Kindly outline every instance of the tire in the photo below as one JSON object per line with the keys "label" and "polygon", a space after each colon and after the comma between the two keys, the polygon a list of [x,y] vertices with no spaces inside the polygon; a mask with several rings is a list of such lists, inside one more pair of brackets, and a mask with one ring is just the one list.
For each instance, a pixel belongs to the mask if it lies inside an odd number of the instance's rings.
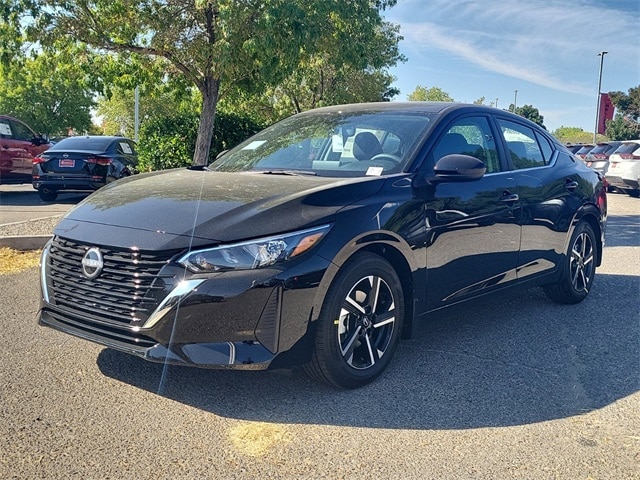
{"label": "tire", "polygon": [[543,287],[548,298],[557,303],[564,304],[576,304],[585,299],[591,289],[595,277],[597,252],[598,245],[592,227],[586,222],[582,221],[576,227],[569,244],[568,252],[564,255],[561,276],[558,282]]}
{"label": "tire", "polygon": [[49,202],[49,201],[53,201],[58,197],[58,193],[56,190],[50,189],[46,187],[40,187],[38,190],[39,198],[40,196],[41,200]]}
{"label": "tire", "polygon": [[341,269],[328,291],[322,306],[315,334],[315,346],[311,361],[304,367],[308,374],[314,379],[338,388],[349,389],[361,387],[373,381],[387,368],[396,349],[400,337],[405,310],[402,286],[397,274],[391,265],[383,258],[371,253],[360,253],[351,258]]}

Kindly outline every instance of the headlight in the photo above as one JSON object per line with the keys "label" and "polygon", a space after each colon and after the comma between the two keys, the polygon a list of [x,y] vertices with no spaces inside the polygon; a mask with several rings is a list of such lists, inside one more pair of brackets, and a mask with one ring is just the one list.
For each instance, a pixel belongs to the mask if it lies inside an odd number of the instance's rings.
{"label": "headlight", "polygon": [[190,252],[177,261],[193,272],[198,273],[214,272],[224,270],[243,270],[260,268],[270,266],[276,263],[294,258],[313,248],[330,229],[330,224],[301,231],[261,239]]}

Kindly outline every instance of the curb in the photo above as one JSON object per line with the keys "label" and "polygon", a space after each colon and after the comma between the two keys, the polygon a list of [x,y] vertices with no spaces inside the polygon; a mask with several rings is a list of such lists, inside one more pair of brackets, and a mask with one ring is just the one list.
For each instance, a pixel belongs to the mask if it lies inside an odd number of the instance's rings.
{"label": "curb", "polygon": [[37,236],[14,236],[0,237],[0,247],[7,247],[16,250],[35,250],[42,249],[45,245],[52,237],[52,235],[39,235]]}

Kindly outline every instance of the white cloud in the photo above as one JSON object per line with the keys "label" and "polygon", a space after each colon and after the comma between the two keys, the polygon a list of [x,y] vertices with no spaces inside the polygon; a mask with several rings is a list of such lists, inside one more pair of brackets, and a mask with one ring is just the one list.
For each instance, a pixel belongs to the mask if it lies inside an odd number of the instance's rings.
{"label": "white cloud", "polygon": [[[401,30],[409,56],[423,57],[436,51],[443,52],[494,73],[522,80],[560,92],[576,93],[586,96],[593,96],[594,68],[597,63],[596,54],[601,50],[608,50],[616,56],[616,67],[638,71],[638,41],[637,28],[638,16],[609,8],[596,7],[583,0],[567,0],[563,2],[544,0],[534,0],[526,3],[518,0],[486,1],[450,0],[405,0],[399,4],[405,13],[402,17],[393,18],[393,8],[389,13],[388,20],[401,24]],[[415,21],[424,17],[425,21]]]}

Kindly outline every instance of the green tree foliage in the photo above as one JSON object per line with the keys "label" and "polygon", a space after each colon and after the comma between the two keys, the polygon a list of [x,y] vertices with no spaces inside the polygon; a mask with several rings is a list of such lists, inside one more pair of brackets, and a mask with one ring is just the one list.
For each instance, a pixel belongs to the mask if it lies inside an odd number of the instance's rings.
{"label": "green tree foliage", "polygon": [[627,94],[619,91],[609,93],[612,102],[616,108],[616,114],[615,118],[607,123],[606,132],[607,136],[613,140],[623,140],[636,139],[640,138],[640,85],[629,89]]}
{"label": "green tree foliage", "polygon": [[513,111],[517,114],[537,124],[546,129],[544,125],[544,118],[539,112],[539,110],[531,105],[526,105],[514,108],[513,104],[509,107],[509,111]]}
{"label": "green tree foliage", "polygon": [[219,107],[221,111],[241,113],[252,118],[259,123],[270,124],[301,111],[324,106],[350,103],[390,101],[400,92],[391,85],[395,78],[382,70],[366,71],[345,67],[337,70],[327,65],[322,69],[314,70],[300,70],[276,86],[267,88],[262,92],[253,94],[244,90],[237,89],[233,92],[228,92],[220,102]]}
{"label": "green tree foliage", "polygon": [[[143,123],[141,127],[138,149],[139,157],[139,170],[148,171],[182,167],[191,164],[195,148],[198,131],[198,114],[191,112],[183,112],[170,116],[158,116]],[[216,120],[210,153],[208,161],[214,160],[217,154],[234,146],[260,130],[263,126],[246,117],[219,112]]]}
{"label": "green tree foliage", "polygon": [[587,132],[581,128],[575,127],[567,127],[561,126],[551,133],[562,143],[568,144],[587,143],[591,143],[593,139],[593,133]]}
{"label": "green tree foliage", "polygon": [[66,134],[69,128],[81,132],[88,131],[91,126],[91,109],[94,103],[90,78],[78,63],[73,61],[74,55],[78,52],[68,51],[53,55],[41,54],[31,58],[27,58],[22,62],[13,62],[8,65],[0,65],[0,112],[17,117],[29,124],[38,132],[52,136]]}
{"label": "green tree foliage", "polygon": [[412,93],[407,96],[407,100],[412,101],[431,101],[454,102],[453,98],[446,92],[439,87],[435,87],[427,88],[426,86],[418,85]]}
{"label": "green tree foliage", "polygon": [[[220,96],[227,89],[238,87],[259,91],[278,84],[316,57],[326,54],[333,67],[338,68],[346,65],[358,70],[391,66],[401,58],[397,50],[398,34],[381,19],[381,11],[395,4],[397,0],[344,0],[337,2],[322,0],[307,0],[303,2],[283,0],[177,0],[168,2],[160,0],[80,0],[73,2],[54,0],[34,0],[40,8],[36,22],[31,25],[31,39],[39,41],[46,46],[65,38],[68,42],[83,42],[95,48],[120,53],[127,52],[166,60],[166,76],[181,76],[198,89],[201,97],[200,118],[193,162],[204,165],[208,160],[216,111]],[[385,39],[387,48],[381,52],[377,48],[380,43],[371,39]]]}

